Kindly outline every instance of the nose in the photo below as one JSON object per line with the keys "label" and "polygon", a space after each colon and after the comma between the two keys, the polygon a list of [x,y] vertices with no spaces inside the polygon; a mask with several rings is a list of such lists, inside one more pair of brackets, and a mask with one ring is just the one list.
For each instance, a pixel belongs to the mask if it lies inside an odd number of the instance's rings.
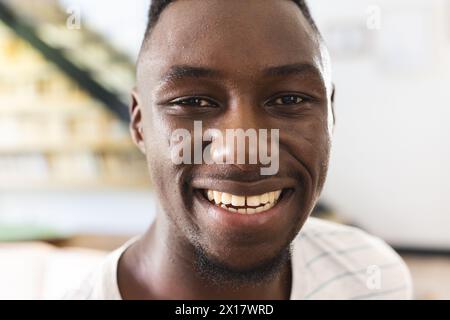
{"label": "nose", "polygon": [[259,130],[264,122],[261,116],[261,111],[255,104],[248,100],[240,100],[235,103],[224,112],[216,123],[217,132],[212,135],[210,152],[212,160],[216,163],[224,163],[234,165],[243,171],[252,171],[258,168],[259,132]]}

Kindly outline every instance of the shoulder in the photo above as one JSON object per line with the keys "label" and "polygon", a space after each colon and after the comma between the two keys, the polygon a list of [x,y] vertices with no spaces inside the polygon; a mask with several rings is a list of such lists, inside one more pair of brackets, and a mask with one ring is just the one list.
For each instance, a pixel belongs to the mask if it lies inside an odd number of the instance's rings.
{"label": "shoulder", "polygon": [[384,241],[357,228],[315,218],[309,218],[294,242],[293,256],[302,272],[308,275],[308,286],[303,292],[305,297],[310,298],[375,299],[412,299],[412,282],[408,268],[399,255],[388,245]]}

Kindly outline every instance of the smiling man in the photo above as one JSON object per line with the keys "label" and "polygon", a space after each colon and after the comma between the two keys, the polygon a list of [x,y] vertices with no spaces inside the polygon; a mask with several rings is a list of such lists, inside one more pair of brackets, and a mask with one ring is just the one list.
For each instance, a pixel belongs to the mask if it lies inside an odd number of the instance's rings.
{"label": "smiling man", "polygon": [[[323,187],[327,171],[334,120],[333,102],[334,90],[331,79],[329,58],[321,37],[303,0],[154,0],[150,8],[149,23],[137,65],[137,85],[132,95],[130,130],[135,143],[145,155],[158,202],[158,214],[146,233],[133,239],[111,254],[99,270],[86,281],[73,297],[96,299],[325,299],[411,298],[411,285],[408,270],[397,254],[380,240],[357,229],[309,217]],[[268,135],[266,150],[269,155],[277,155],[278,171],[262,175],[263,164],[233,161],[220,164],[219,160],[237,150],[237,144],[218,140],[218,133],[239,129],[244,131],[277,130],[279,136]],[[172,155],[178,152],[180,140],[173,139],[173,133],[180,129],[195,136],[195,123],[201,123],[202,130],[214,129],[209,138],[198,143],[191,140],[193,153],[210,154],[213,162],[174,163]],[[244,148],[246,159],[255,150],[264,146],[250,144]]]}

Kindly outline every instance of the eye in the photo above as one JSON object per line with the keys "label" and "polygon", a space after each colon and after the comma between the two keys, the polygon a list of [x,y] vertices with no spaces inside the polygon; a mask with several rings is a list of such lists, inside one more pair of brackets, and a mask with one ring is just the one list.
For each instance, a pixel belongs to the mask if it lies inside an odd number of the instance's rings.
{"label": "eye", "polygon": [[303,97],[298,95],[294,95],[290,94],[292,95],[286,95],[280,96],[269,101],[268,104],[273,106],[274,105],[294,105],[299,104],[307,100]]}
{"label": "eye", "polygon": [[190,107],[218,107],[218,104],[210,99],[199,97],[188,97],[186,98],[182,98],[176,99],[170,102],[170,105],[174,105]]}

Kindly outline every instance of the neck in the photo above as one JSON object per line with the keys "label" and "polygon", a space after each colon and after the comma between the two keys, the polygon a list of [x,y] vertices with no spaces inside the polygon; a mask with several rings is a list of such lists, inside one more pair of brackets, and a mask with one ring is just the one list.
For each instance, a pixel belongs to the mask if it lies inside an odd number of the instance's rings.
{"label": "neck", "polygon": [[195,263],[197,258],[193,245],[184,239],[176,236],[176,232],[171,231],[170,223],[163,215],[159,215],[155,221],[142,238],[127,250],[119,261],[118,274],[118,282],[122,297],[126,299],[186,299],[190,300],[205,299],[289,299],[291,284],[291,266],[289,260],[283,263],[279,271],[264,281],[256,283],[238,283],[231,281],[222,281],[218,282],[205,279],[198,270]]}

